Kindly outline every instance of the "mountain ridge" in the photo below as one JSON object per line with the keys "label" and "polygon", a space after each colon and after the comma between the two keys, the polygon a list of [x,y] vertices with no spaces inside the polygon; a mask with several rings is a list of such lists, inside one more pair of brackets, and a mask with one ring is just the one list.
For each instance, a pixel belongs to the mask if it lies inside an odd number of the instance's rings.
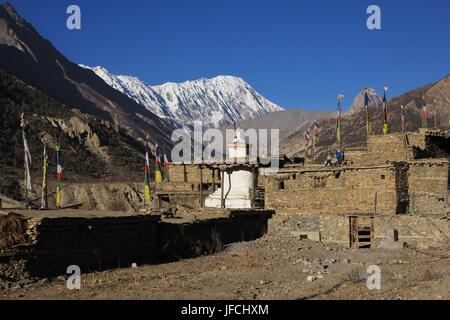
{"label": "mountain ridge", "polygon": [[[144,160],[144,146],[133,139],[123,130],[117,127],[112,123],[94,116],[82,113],[77,109],[73,109],[59,102],[37,89],[0,70],[0,122],[3,132],[0,138],[0,149],[2,153],[0,160],[0,176],[8,175],[15,176],[23,169],[23,157],[24,153],[20,118],[23,111],[25,117],[26,125],[25,130],[33,161],[31,169],[33,178],[38,181],[41,177],[43,141],[46,141],[48,153],[53,160],[57,142],[61,145],[65,181],[77,181],[80,177],[84,179],[116,179],[126,174],[131,179],[136,179],[142,176],[142,164]],[[49,167],[48,172],[56,172],[55,161],[49,161]]]}
{"label": "mountain ridge", "polygon": [[92,67],[80,65],[84,68],[90,69],[112,87],[125,94],[151,111],[161,117],[177,121],[181,124],[190,126],[195,121],[199,121],[208,126],[217,127],[224,123],[233,123],[260,117],[273,112],[280,111],[284,109],[268,100],[251,87],[243,78],[229,75],[221,75],[211,78],[202,78],[179,83],[169,82],[152,86],[134,76],[114,75],[102,66]]}

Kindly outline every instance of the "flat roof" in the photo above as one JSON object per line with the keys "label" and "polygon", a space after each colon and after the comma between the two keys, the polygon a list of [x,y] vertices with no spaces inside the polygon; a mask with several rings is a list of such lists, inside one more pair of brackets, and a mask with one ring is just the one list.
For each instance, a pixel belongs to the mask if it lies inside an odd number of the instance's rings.
{"label": "flat roof", "polygon": [[74,209],[55,210],[28,210],[24,209],[10,210],[5,211],[18,214],[28,219],[35,219],[39,220],[46,219],[62,219],[67,218],[90,219],[113,218],[133,218],[144,217],[149,218],[153,217],[155,221],[159,221],[167,223],[172,223],[181,224],[206,221],[220,219],[227,219],[231,217],[236,216],[259,214],[273,214],[272,210],[244,209],[226,209],[204,208],[194,208],[187,213],[181,210],[176,214],[174,218],[165,218],[163,211],[150,214],[138,213],[119,211],[78,210]]}

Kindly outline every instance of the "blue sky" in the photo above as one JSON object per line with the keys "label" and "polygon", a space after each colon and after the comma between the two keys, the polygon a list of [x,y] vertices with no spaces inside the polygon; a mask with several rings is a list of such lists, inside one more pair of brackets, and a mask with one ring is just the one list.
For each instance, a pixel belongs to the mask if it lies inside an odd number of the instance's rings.
{"label": "blue sky", "polygon": [[[159,84],[170,81],[178,82],[223,74],[242,77],[264,96],[285,108],[335,109],[337,93],[345,94],[344,104],[348,106],[355,95],[366,85],[381,91],[386,82],[390,88],[389,96],[396,95],[425,84],[436,81],[450,73],[450,0],[372,0],[341,0],[139,0],[117,1],[95,0],[10,0],[12,5],[65,55],[74,62],[92,65],[102,65],[113,73],[137,76],[149,84]],[[69,31],[66,27],[66,7],[71,4],[78,4],[82,11],[82,31]],[[380,5],[382,12],[382,30],[368,31],[366,8],[372,4]]]}

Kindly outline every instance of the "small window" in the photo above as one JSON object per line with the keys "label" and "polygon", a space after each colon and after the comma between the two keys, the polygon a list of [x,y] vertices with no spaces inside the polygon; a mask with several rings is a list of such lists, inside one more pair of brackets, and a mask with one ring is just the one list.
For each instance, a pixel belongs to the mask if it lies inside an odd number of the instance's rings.
{"label": "small window", "polygon": [[285,190],[285,182],[286,181],[282,180],[278,182],[278,188],[281,190]]}
{"label": "small window", "polygon": [[381,175],[381,180],[385,180],[386,178],[386,176],[385,175]]}

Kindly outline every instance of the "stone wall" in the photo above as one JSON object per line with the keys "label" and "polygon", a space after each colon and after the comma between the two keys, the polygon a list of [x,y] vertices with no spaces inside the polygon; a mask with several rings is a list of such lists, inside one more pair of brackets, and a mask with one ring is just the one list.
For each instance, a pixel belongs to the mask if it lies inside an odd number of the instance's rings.
{"label": "stone wall", "polygon": [[[169,166],[170,182],[173,183],[184,183],[184,182],[192,184],[199,184],[201,179],[200,178],[200,167],[189,164],[184,165],[180,164],[170,164]],[[213,171],[207,168],[203,168],[203,183],[208,184],[213,183]],[[216,184],[220,182],[220,175],[218,171],[214,171]]]}
{"label": "stone wall", "polygon": [[367,149],[365,148],[363,149],[346,149],[345,152],[345,160],[347,164],[352,165],[364,165],[368,163],[368,158]]}
{"label": "stone wall", "polygon": [[396,162],[407,161],[406,144],[405,138],[403,134],[389,134],[387,135],[370,135],[368,138],[368,152],[366,160],[366,164],[377,164],[391,162]]}
{"label": "stone wall", "polygon": [[164,192],[159,192],[160,202],[160,209],[176,208],[179,209],[192,209],[200,207],[200,198],[199,193],[195,192],[196,193],[172,193],[164,194]]}
{"label": "stone wall", "polygon": [[439,215],[433,216],[408,216],[386,217],[379,217],[374,220],[375,239],[374,240],[376,248],[378,247],[382,241],[388,238],[387,233],[388,229],[391,228],[398,230],[399,238],[399,242],[404,242],[413,247],[421,248],[436,247],[449,246],[448,238],[450,238],[450,221]]}
{"label": "stone wall", "polygon": [[409,179],[409,189],[411,193],[426,193],[424,192],[439,194],[446,194],[449,189],[449,171],[448,160],[437,160],[419,161],[409,163],[408,181]]}
{"label": "stone wall", "polygon": [[294,209],[303,214],[311,213],[352,214],[366,214],[375,213],[375,202],[376,204],[376,213],[380,215],[389,215],[413,213],[418,214],[446,214],[449,210],[449,162],[445,159],[428,159],[382,165],[376,165],[363,167],[353,166],[348,166],[336,168],[314,167],[291,167],[282,169],[274,176],[266,176],[259,179],[266,190],[266,207],[276,209]]}
{"label": "stone wall", "polygon": [[355,168],[345,167],[338,169],[309,170],[300,168],[296,171],[286,172],[281,171],[276,177],[266,177],[260,179],[266,190],[266,207],[276,209],[298,209],[298,213],[323,213],[328,214],[371,213],[375,212],[375,201],[378,214],[391,215],[396,214],[398,198],[396,185],[397,173],[397,167],[391,166],[364,168]]}
{"label": "stone wall", "polygon": [[412,160],[413,159],[417,156],[417,152],[421,150],[425,150],[427,147],[427,143],[425,133],[425,131],[421,130],[420,131],[411,133],[407,133],[405,136],[407,149],[408,159],[408,160]]}
{"label": "stone wall", "polygon": [[[395,228],[398,232],[400,243],[405,243],[411,247],[422,248],[449,246],[450,244],[447,238],[450,238],[450,221],[445,219],[440,215],[436,216],[409,216],[408,215],[391,217],[387,216],[377,216],[373,218],[373,228],[374,234],[373,247],[380,247],[382,242],[388,238],[388,229]],[[327,243],[331,243],[346,247],[350,247],[350,217],[339,215],[302,215],[296,216],[284,211],[285,217],[282,227],[285,234],[294,234],[299,231],[308,232],[320,232],[322,242]],[[371,222],[369,216],[360,216],[357,218],[365,222],[359,222],[359,225],[370,226]],[[277,213],[278,219],[284,215]]]}
{"label": "stone wall", "polygon": [[[200,206],[200,184],[203,179],[203,193],[204,199],[214,191],[213,183],[215,183],[216,187],[220,186],[220,172],[215,170],[214,171],[206,167],[202,168],[202,170],[197,166],[189,164],[184,165],[170,163],[169,168],[170,178],[168,182],[158,184],[158,193],[163,201],[161,203],[162,207],[168,206],[173,208],[178,207],[195,208]],[[165,203],[168,199],[169,203]]]}
{"label": "stone wall", "polygon": [[437,214],[450,213],[450,199],[449,195],[442,195],[430,193],[411,193],[410,196],[410,213],[414,215],[430,215]]}
{"label": "stone wall", "polygon": [[[0,264],[13,263],[15,259],[25,260],[25,271],[34,277],[44,277],[64,275],[68,266],[73,265],[78,265],[83,273],[122,267],[128,267],[135,263],[139,265],[175,261],[185,258],[191,258],[214,253],[223,249],[225,245],[235,242],[248,241],[256,239],[267,233],[267,223],[274,212],[268,211],[231,211],[228,216],[200,220],[191,222],[177,223],[161,222],[159,216],[140,216],[93,218],[58,218],[30,219],[28,229],[30,236],[30,243],[26,243],[23,247],[1,248],[3,253],[0,257]],[[12,254],[8,255],[10,249]]]}
{"label": "stone wall", "polygon": [[445,146],[447,140],[442,137],[438,137],[428,136],[431,134],[428,130],[422,129],[416,132],[400,133],[396,133],[385,135],[372,135],[368,137],[368,151],[366,155],[362,155],[359,161],[369,164],[392,162],[412,161],[415,159],[434,158],[448,155],[448,147]]}
{"label": "stone wall", "polygon": [[346,154],[346,159],[355,164],[383,164],[387,162],[400,162],[411,161],[418,157],[420,153],[430,147],[430,144],[426,136],[426,131],[421,130],[417,132],[399,133],[394,133],[386,135],[370,135],[367,140],[367,150],[354,150],[350,149]]}
{"label": "stone wall", "polygon": [[419,214],[431,214],[446,213],[450,209],[449,200],[449,171],[448,160],[432,160],[416,161],[409,164],[408,177],[410,204],[409,212],[416,215]]}

